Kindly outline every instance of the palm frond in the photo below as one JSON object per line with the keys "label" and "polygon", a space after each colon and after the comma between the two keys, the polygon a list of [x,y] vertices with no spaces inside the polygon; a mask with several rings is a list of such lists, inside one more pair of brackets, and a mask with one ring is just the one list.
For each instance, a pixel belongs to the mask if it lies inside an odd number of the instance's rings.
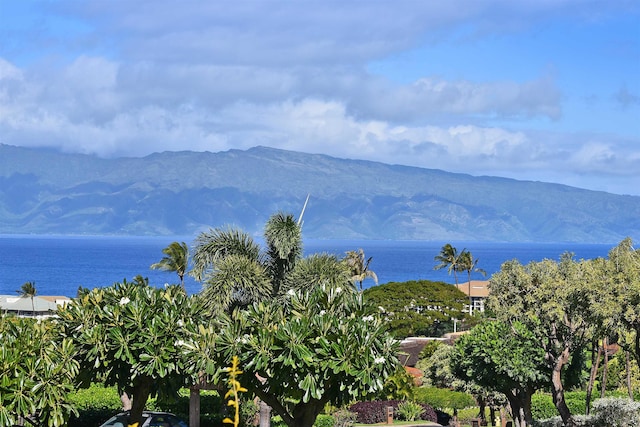
{"label": "palm frond", "polygon": [[193,264],[190,274],[194,276],[198,281],[202,281],[216,269],[216,264],[222,259],[230,255],[241,255],[258,262],[260,259],[260,247],[251,237],[247,232],[234,228],[217,228],[199,234],[195,241],[193,256]]}

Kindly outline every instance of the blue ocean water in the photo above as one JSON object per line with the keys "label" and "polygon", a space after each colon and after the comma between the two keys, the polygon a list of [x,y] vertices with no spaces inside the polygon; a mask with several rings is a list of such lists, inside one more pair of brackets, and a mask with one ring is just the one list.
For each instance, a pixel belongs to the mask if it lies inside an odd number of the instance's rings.
{"label": "blue ocean water", "polygon": [[[25,281],[34,281],[39,295],[61,295],[73,297],[80,286],[89,288],[108,286],[125,278],[129,280],[138,275],[149,278],[151,285],[162,286],[166,283],[179,283],[175,273],[152,270],[148,267],[163,258],[162,249],[174,241],[184,241],[191,245],[195,237],[175,236],[165,237],[41,236],[6,236],[0,236],[0,294],[14,295]],[[339,240],[305,240],[305,255],[321,252],[333,253],[341,257],[349,250],[363,249],[367,257],[373,257],[369,268],[377,274],[380,284],[422,279],[454,283],[454,277],[447,274],[446,270],[433,270],[437,263],[434,258],[446,242],[418,241]],[[589,259],[597,257],[606,257],[608,252],[616,244],[520,243],[450,242],[460,251],[466,248],[478,259],[478,266],[487,272],[487,277],[498,271],[505,260],[517,259],[524,264],[546,258],[558,260],[561,254],[567,251],[574,253],[577,259]],[[196,282],[190,277],[185,277],[185,285],[189,294],[201,291],[201,284]],[[364,287],[374,286],[373,280],[366,280]],[[471,279],[484,279],[479,273],[474,273]],[[458,281],[467,281],[466,273]]]}

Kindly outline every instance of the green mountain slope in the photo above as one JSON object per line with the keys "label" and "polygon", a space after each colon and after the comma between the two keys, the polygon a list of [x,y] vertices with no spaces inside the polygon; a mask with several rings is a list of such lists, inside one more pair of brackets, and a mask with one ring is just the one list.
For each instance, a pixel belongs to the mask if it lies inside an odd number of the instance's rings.
{"label": "green mountain slope", "polygon": [[259,234],[268,215],[279,209],[299,214],[307,194],[311,195],[304,221],[305,236],[311,238],[417,239],[436,240],[616,242],[627,236],[640,238],[640,197],[615,195],[554,184],[458,174],[441,171],[257,147],[246,151],[234,150],[219,153],[173,152],[156,153],[143,158],[104,159],[86,155],[61,153],[48,150],[0,145],[0,233],[113,234],[192,234],[209,227],[233,224]]}

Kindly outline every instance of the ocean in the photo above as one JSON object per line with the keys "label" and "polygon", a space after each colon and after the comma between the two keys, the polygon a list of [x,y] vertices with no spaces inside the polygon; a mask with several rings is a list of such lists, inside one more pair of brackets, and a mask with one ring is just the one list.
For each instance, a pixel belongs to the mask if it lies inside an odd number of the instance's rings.
{"label": "ocean", "polygon": [[[28,281],[34,282],[39,295],[75,296],[79,287],[91,288],[108,286],[124,279],[130,280],[138,274],[148,278],[153,286],[162,286],[166,283],[179,283],[176,273],[152,270],[148,267],[163,257],[162,249],[174,241],[185,241],[190,247],[194,240],[194,236],[145,237],[0,235],[0,295],[15,295],[22,284]],[[340,240],[304,240],[304,255],[321,252],[332,253],[342,258],[348,250],[364,249],[366,257],[372,257],[370,268],[378,275],[379,284],[422,279],[454,283],[454,277],[445,270],[433,270],[437,263],[434,258],[446,242],[420,241]],[[562,253],[569,251],[575,254],[576,259],[590,259],[598,257],[606,257],[608,252],[615,244],[535,243],[449,242],[459,250],[468,249],[478,261],[478,266],[487,272],[486,279],[499,270],[502,263],[508,260],[517,259],[523,264],[548,258],[558,260]],[[189,293],[198,293],[203,286],[190,277],[185,277],[185,286]],[[364,281],[364,288],[375,285],[372,279]],[[474,272],[472,279],[483,280],[483,275]],[[461,283],[468,279],[464,272],[458,279]]]}

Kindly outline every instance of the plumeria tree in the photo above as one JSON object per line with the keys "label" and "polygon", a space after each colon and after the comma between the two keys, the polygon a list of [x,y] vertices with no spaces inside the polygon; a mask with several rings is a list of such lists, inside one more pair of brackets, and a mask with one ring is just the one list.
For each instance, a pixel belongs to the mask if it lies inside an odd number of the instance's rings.
{"label": "plumeria tree", "polygon": [[201,341],[212,335],[207,332],[197,296],[187,296],[180,286],[175,285],[159,288],[150,287],[143,278],[138,277],[132,282],[124,281],[109,287],[81,291],[77,297],[58,312],[64,328],[63,336],[76,344],[84,381],[100,380],[109,385],[115,385],[122,396],[124,409],[130,409],[130,425],[140,422],[145,404],[150,396],[178,390],[183,385],[192,385],[200,373],[207,371],[213,374],[216,368],[190,357],[191,350],[202,347]]}
{"label": "plumeria tree", "polygon": [[[319,285],[310,290],[297,290],[290,288],[282,299],[258,302],[243,310],[237,310],[226,319],[219,338],[219,347],[227,365],[234,355],[239,356],[243,372],[242,384],[274,409],[289,427],[310,427],[327,403],[339,405],[377,393],[383,389],[386,378],[394,373],[399,365],[396,356],[397,342],[385,332],[384,322],[363,303],[362,296],[351,287]],[[345,283],[350,284],[348,276]]]}
{"label": "plumeria tree", "polygon": [[327,402],[338,404],[381,391],[387,377],[396,371],[395,342],[385,331],[381,320],[365,306],[353,280],[353,273],[346,261],[329,254],[319,254],[303,257],[300,223],[291,214],[275,213],[266,223],[264,236],[265,248],[261,248],[246,232],[233,228],[218,228],[200,234],[195,242],[193,276],[203,282],[202,298],[206,301],[210,315],[222,322],[216,341],[216,353],[202,346],[200,360],[215,366],[229,366],[235,356],[239,357],[242,371],[242,385],[272,407],[290,427],[310,427]]}
{"label": "plumeria tree", "polygon": [[76,349],[71,339],[67,338],[60,339],[59,331],[53,320],[38,320],[4,315],[0,315],[0,341],[3,345],[0,349],[0,426],[18,425],[20,419],[28,420],[30,424],[54,427],[66,425],[69,416],[76,411],[68,402],[67,397],[73,388],[73,382],[79,370],[79,364],[74,358]]}

